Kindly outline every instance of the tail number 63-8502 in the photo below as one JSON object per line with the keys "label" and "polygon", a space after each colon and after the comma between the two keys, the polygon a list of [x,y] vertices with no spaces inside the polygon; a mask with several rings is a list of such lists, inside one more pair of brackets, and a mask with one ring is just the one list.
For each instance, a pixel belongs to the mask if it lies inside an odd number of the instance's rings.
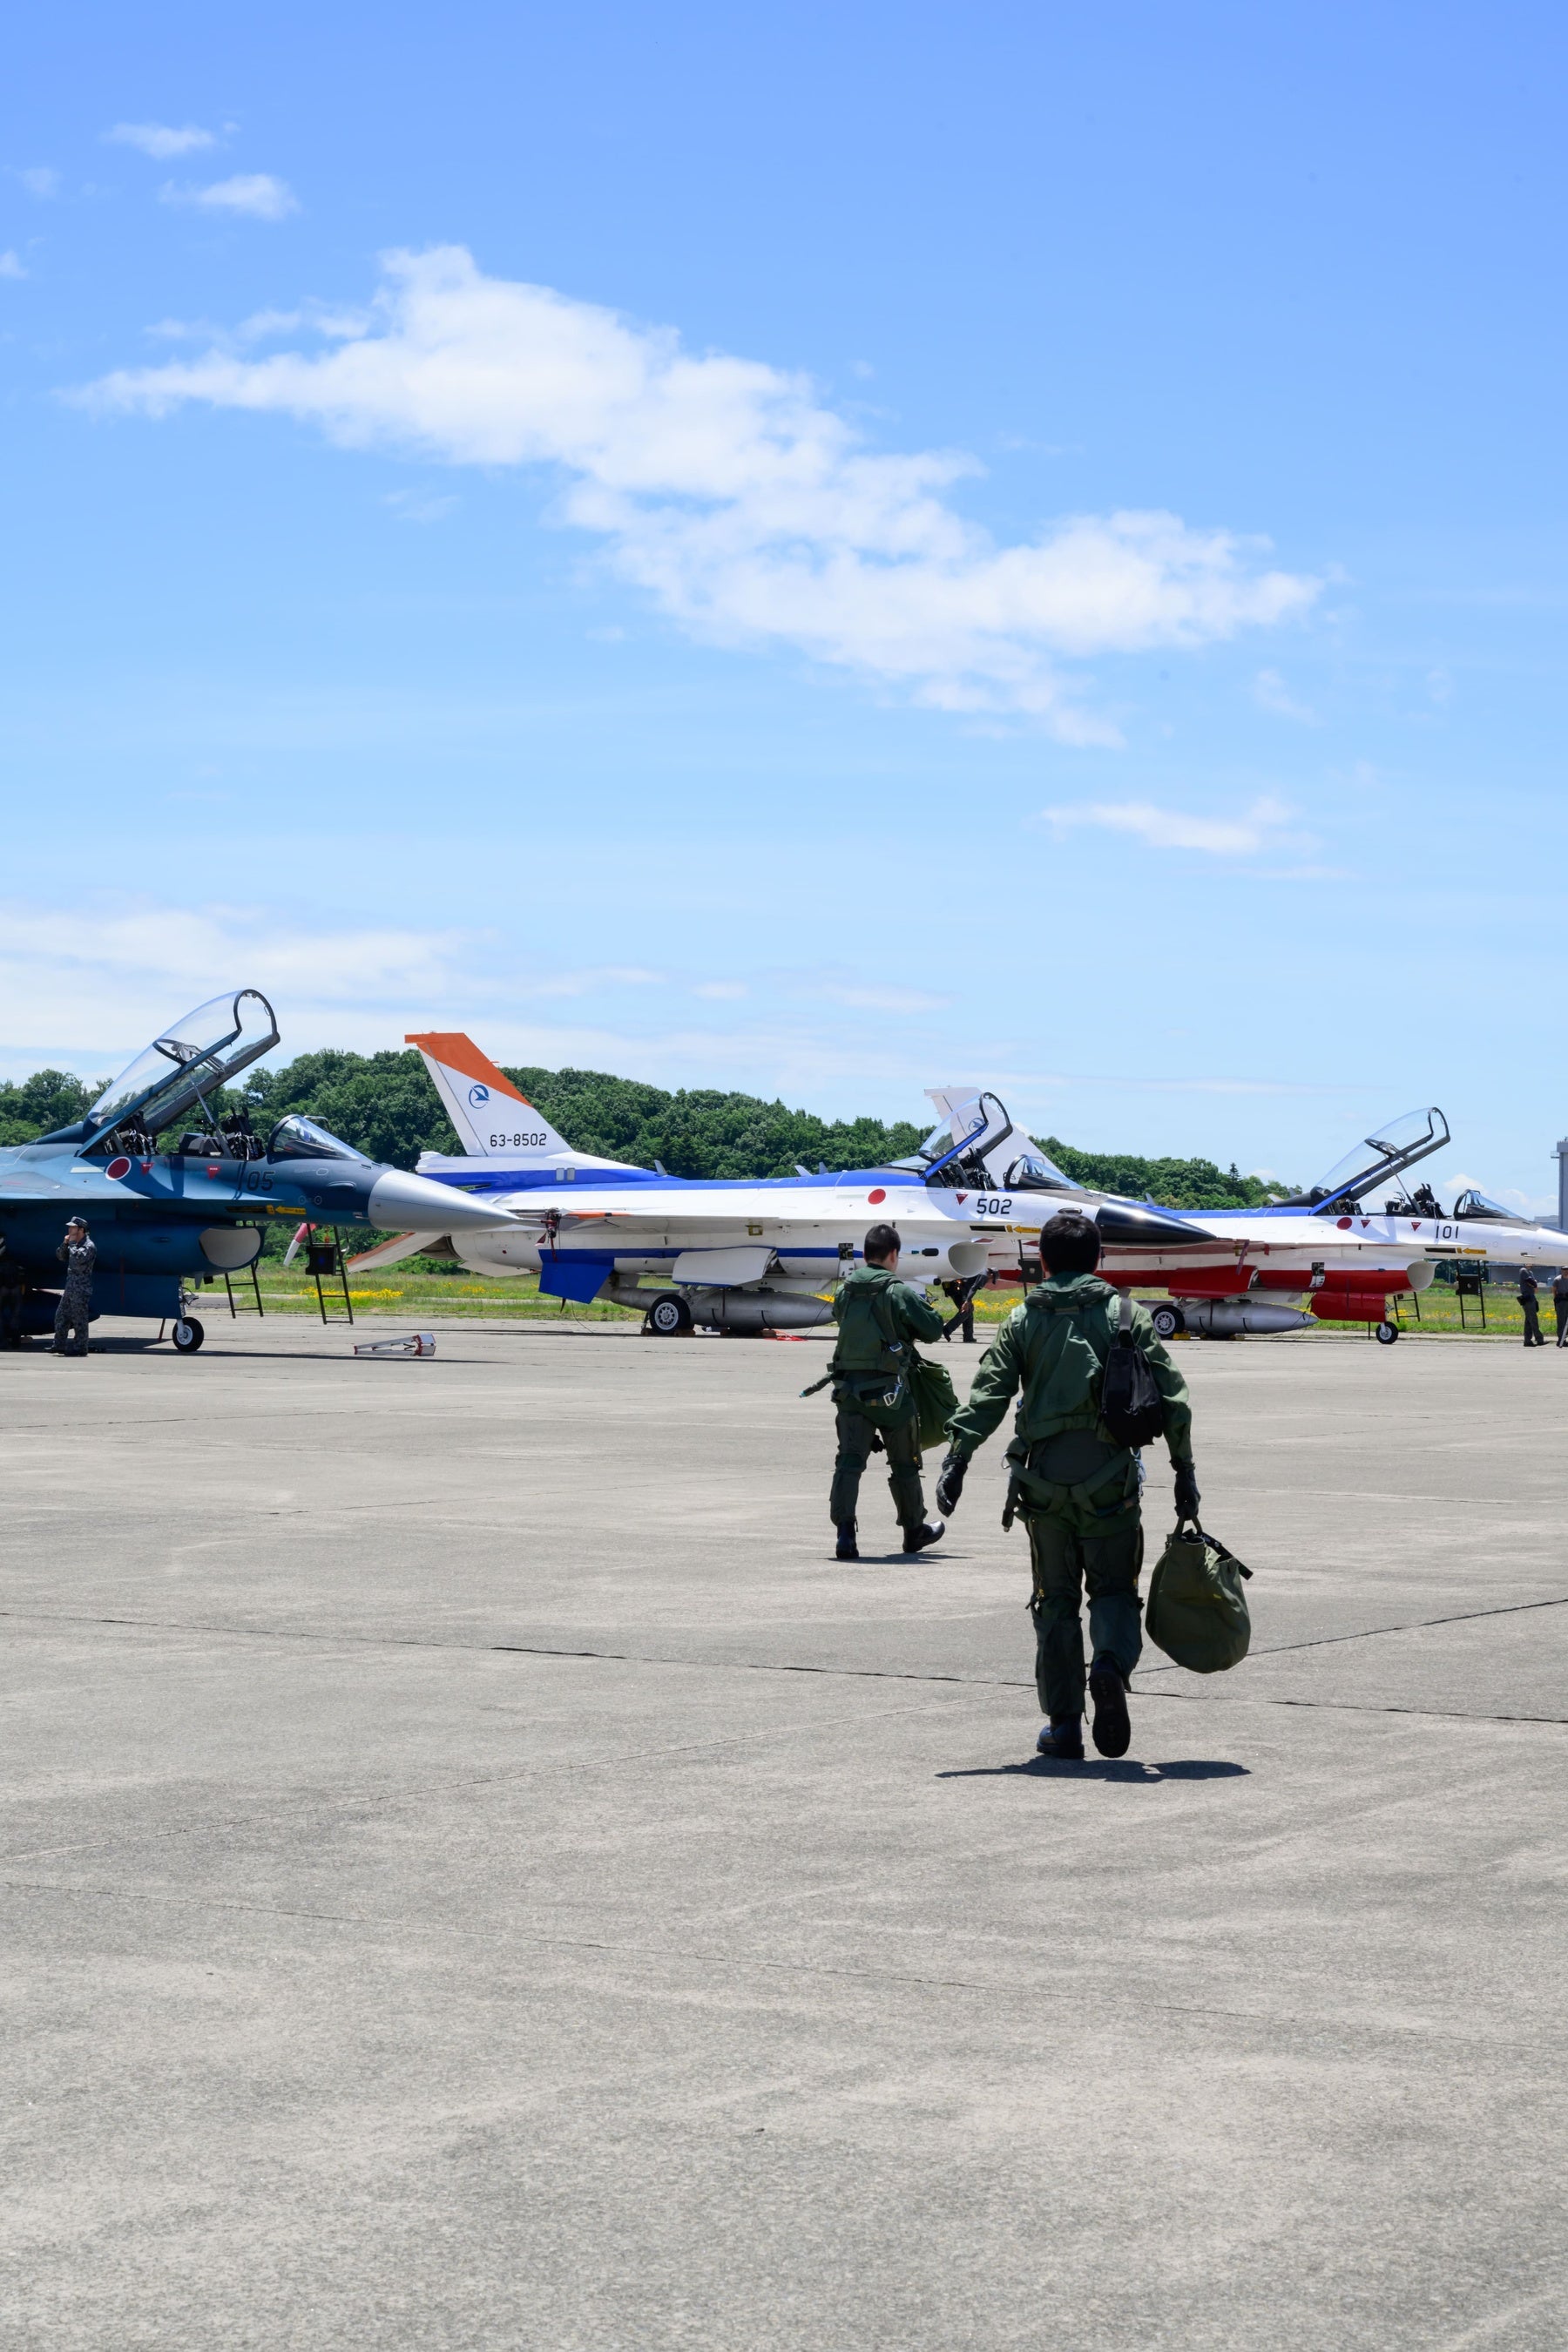
{"label": "tail number 63-8502", "polygon": [[994,1196],[980,1195],[973,1202],[973,1215],[978,1219],[989,1219],[1001,1218],[1011,1214],[1014,1204],[1010,1196]]}

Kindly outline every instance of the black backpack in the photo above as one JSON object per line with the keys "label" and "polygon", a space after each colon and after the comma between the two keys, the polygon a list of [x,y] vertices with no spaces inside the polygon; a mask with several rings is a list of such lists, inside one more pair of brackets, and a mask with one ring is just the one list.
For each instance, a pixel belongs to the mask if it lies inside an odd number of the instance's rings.
{"label": "black backpack", "polygon": [[1100,1418],[1110,1437],[1120,1445],[1137,1450],[1163,1435],[1165,1423],[1164,1406],[1149,1363],[1131,1335],[1131,1301],[1124,1291],[1121,1296],[1119,1323],[1105,1362],[1101,1384]]}

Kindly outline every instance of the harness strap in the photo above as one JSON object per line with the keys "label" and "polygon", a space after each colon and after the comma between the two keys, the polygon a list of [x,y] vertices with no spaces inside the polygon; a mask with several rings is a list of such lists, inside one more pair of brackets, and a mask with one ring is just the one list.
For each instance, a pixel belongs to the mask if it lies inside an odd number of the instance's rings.
{"label": "harness strap", "polygon": [[[1030,1494],[1026,1478],[1037,1475],[1029,1471],[1027,1464],[1014,1470],[1010,1480],[1002,1522],[1005,1530],[1010,1530],[1016,1514],[1021,1509],[1026,1518],[1033,1512],[1049,1511],[1052,1505],[1065,1500],[1075,1505],[1088,1506],[1092,1498],[1115,1475],[1125,1475],[1125,1465],[1121,1456],[1115,1456],[1088,1480],[1068,1485],[1037,1477],[1037,1485],[1045,1491],[1046,1500],[1038,1501]],[[1112,1517],[1110,1511],[1097,1516]]]}

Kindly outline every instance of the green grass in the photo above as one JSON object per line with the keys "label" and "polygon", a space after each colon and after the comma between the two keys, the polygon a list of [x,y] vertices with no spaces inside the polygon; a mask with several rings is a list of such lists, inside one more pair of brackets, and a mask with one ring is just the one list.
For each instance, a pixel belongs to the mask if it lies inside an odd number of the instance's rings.
{"label": "green grass", "polygon": [[[518,1321],[637,1321],[641,1310],[607,1303],[571,1304],[540,1293],[536,1276],[489,1280],[466,1271],[458,1277],[396,1266],[349,1279],[356,1318],[387,1318],[411,1324],[430,1317]],[[1402,1329],[1413,1335],[1483,1337],[1521,1340],[1523,1318],[1513,1289],[1489,1286],[1485,1295],[1486,1326],[1480,1325],[1479,1300],[1467,1298],[1462,1326],[1459,1301],[1451,1287],[1436,1285],[1415,1299],[1405,1297],[1396,1307]],[[283,1270],[276,1260],[264,1260],[259,1277],[265,1314],[316,1316],[319,1312],[314,1280],[298,1265]],[[983,1291],[975,1301],[976,1331],[987,1330],[1003,1320],[1023,1296],[1017,1285],[1005,1285]],[[213,1318],[224,1312],[226,1303],[220,1281],[202,1293],[205,1312]],[[1542,1327],[1549,1339],[1554,1336],[1554,1321],[1547,1303],[1542,1307]],[[250,1286],[237,1277],[234,1291],[243,1309]],[[1329,1324],[1328,1331],[1360,1330],[1363,1326]],[[331,1307],[333,1286],[323,1284]]]}
{"label": "green grass", "polygon": [[[1512,1338],[1517,1343],[1522,1337],[1523,1318],[1515,1288],[1487,1285],[1483,1299],[1468,1297],[1461,1302],[1451,1286],[1436,1284],[1426,1292],[1397,1300],[1396,1318],[1405,1332],[1432,1335]],[[1542,1329],[1549,1339],[1555,1336],[1555,1326],[1549,1297],[1543,1296],[1541,1305]],[[1481,1309],[1484,1303],[1486,1321],[1482,1327]]]}
{"label": "green grass", "polygon": [[[536,1276],[487,1279],[466,1272],[457,1278],[394,1267],[349,1278],[349,1291],[356,1318],[389,1317],[410,1322],[430,1316],[521,1320],[637,1320],[638,1311],[607,1304],[575,1305],[540,1295]],[[314,1279],[297,1265],[284,1271],[276,1261],[264,1260],[259,1270],[259,1285],[265,1315],[320,1314]],[[221,1280],[201,1293],[207,1310],[215,1315],[227,1310]],[[342,1285],[322,1279],[329,1312],[342,1309]],[[235,1300],[243,1312],[252,1295],[248,1278],[234,1278]]]}
{"label": "green grass", "polygon": [[[1465,1298],[1462,1322],[1458,1297],[1451,1286],[1436,1283],[1425,1293],[1398,1298],[1393,1315],[1405,1333],[1427,1336],[1478,1337],[1522,1339],[1523,1319],[1514,1288],[1488,1286],[1484,1295],[1486,1320],[1484,1328],[1480,1318],[1481,1299]],[[976,1328],[999,1323],[1023,1296],[1016,1284],[984,1291],[975,1301]],[[1547,1298],[1542,1297],[1542,1328],[1549,1339],[1554,1337],[1554,1319]],[[1365,1325],[1328,1323],[1321,1328],[1331,1332],[1364,1331]]]}

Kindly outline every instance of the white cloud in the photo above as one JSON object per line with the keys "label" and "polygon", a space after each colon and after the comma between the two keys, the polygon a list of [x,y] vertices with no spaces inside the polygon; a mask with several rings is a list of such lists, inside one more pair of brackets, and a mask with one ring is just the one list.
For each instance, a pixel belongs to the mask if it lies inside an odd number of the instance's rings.
{"label": "white cloud", "polygon": [[27,272],[19,257],[14,249],[0,250],[0,278],[20,279],[27,277]]}
{"label": "white cloud", "polygon": [[[1020,1120],[1040,1133],[1074,1117],[1068,1099],[1104,1093],[1228,1097],[1346,1096],[1342,1080],[1325,1087],[1291,1079],[1173,1075],[1168,1054],[1146,1068],[1043,1073],[1016,1058],[1017,1049],[966,1019],[960,1042],[931,1020],[849,1022],[822,996],[833,976],[807,971],[761,978],[752,991],[755,1012],[720,1003],[688,1024],[668,1017],[689,997],[686,980],[628,967],[565,975],[561,993],[605,992],[597,1003],[550,1017],[551,979],[511,964],[510,934],[456,929],[304,928],[267,907],[168,905],[109,898],[59,908],[25,901],[0,903],[0,1074],[20,1077],[47,1064],[105,1078],[184,1010],[212,996],[223,982],[260,987],[274,1003],[282,1034],[281,1059],[329,1045],[367,1053],[399,1046],[408,1030],[464,1027],[500,1062],[610,1070],[665,1087],[732,1087],[828,1111],[927,1118],[923,1088],[956,1066],[983,1074]],[[818,999],[817,1009],[795,1018],[780,1003],[783,992]],[[900,992],[867,992],[879,1003]]]}
{"label": "white cloud", "polygon": [[[363,310],[346,310],[310,301],[291,310],[265,310],[250,315],[234,331],[234,340],[246,344],[295,332],[314,333],[328,339],[344,339],[365,334],[372,322],[370,314]],[[205,330],[210,336],[217,331]]]}
{"label": "white cloud", "polygon": [[1267,668],[1258,672],[1254,683],[1255,698],[1260,707],[1273,713],[1303,724],[1315,725],[1319,723],[1317,715],[1310,708],[1292,695],[1280,673],[1277,669]]}
{"label": "white cloud", "polygon": [[1085,827],[1107,830],[1140,839],[1152,848],[1190,851],[1225,858],[1247,857],[1285,846],[1305,846],[1304,837],[1284,832],[1294,812],[1279,800],[1264,795],[1238,818],[1215,818],[1162,808],[1148,802],[1065,804],[1041,811],[1040,821],[1060,834]]}
{"label": "white cloud", "polygon": [[104,1035],[105,1004],[112,1004],[115,1026],[133,1030],[166,1020],[184,1005],[214,993],[214,974],[237,973],[237,984],[255,985],[277,999],[301,999],[316,1009],[352,1008],[400,993],[423,996],[444,988],[467,941],[461,932],[424,932],[392,928],[291,932],[269,913],[218,906],[192,910],[177,921],[164,910],[142,908],[64,910],[15,901],[0,908],[0,1034],[17,1038],[74,1031],[89,1042]]}
{"label": "white cloud", "polygon": [[265,310],[252,314],[229,329],[204,319],[184,320],[170,316],[153,322],[144,331],[151,338],[175,342],[203,341],[214,348],[238,349],[284,334],[310,333],[331,339],[363,334],[371,320],[364,311],[348,311],[316,303],[306,303],[289,310]]}
{"label": "white cloud", "polygon": [[714,1001],[738,1001],[745,998],[750,992],[744,983],[731,981],[712,981],[696,984],[691,992],[699,998]]}
{"label": "white cloud", "polygon": [[846,1038],[841,1020],[799,1025],[773,1018],[734,1026],[677,1027],[632,1020],[563,1023],[530,1017],[530,1001],[616,990],[660,990],[667,976],[635,967],[607,967],[551,978],[508,969],[504,943],[466,927],[454,930],[290,929],[270,908],[172,907],[122,901],[62,909],[27,902],[0,903],[0,1072],[19,1076],[49,1064],[101,1078],[116,1070],[181,1011],[211,996],[223,981],[261,988],[275,1006],[282,1034],[281,1058],[330,1044],[366,1052],[398,1046],[408,1029],[464,1025],[500,1061],[609,1069],[664,1085],[734,1086],[805,1101],[837,1091],[848,1107],[908,1095],[902,1115],[919,1117],[925,1055],[916,1049],[900,1058],[885,1036]]}
{"label": "white cloud", "polygon": [[521,992],[543,997],[574,997],[596,992],[607,987],[659,987],[667,984],[665,975],[644,968],[610,966],[586,969],[521,984]]}
{"label": "white cloud", "polygon": [[850,1009],[908,1014],[929,1013],[943,1009],[952,1003],[952,998],[895,986],[864,986],[829,983],[816,992],[830,1001]]}
{"label": "white cloud", "polygon": [[149,157],[163,160],[215,146],[218,142],[215,133],[192,124],[178,128],[154,123],[118,123],[102,135],[107,142],[132,146]]}
{"label": "white cloud", "polygon": [[689,354],[671,330],[643,327],[544,288],[485,276],[463,247],[390,255],[373,323],[325,352],[293,351],[248,359],[219,345],[193,360],[110,374],[82,395],[99,406],[163,415],[184,401],[293,415],[348,447],[392,447],[458,466],[550,466],[563,484],[557,519],[604,538],[616,568],[694,635],[732,645],[785,645],[946,709],[1029,712],[1070,741],[1116,741],[1114,727],[1074,703],[1056,665],[1061,659],[1198,646],[1300,614],[1316,594],[1316,582],[1262,566],[1262,544],[1153,511],[1065,518],[1029,541],[1002,546],[962,516],[946,494],[976,463],[955,452],[875,455],[846,418],[822,404],[805,377],[721,353]]}
{"label": "white cloud", "polygon": [[240,174],[204,187],[182,187],[169,182],[159,191],[163,202],[188,205],[212,210],[231,212],[270,222],[280,221],[301,208],[287,183],[268,173]]}
{"label": "white cloud", "polygon": [[41,200],[49,200],[58,196],[62,184],[60,173],[52,167],[37,166],[16,170],[14,175],[27,193]]}
{"label": "white cloud", "polygon": [[455,495],[433,495],[410,489],[405,489],[384,494],[383,503],[392,509],[399,520],[422,524],[433,524],[446,519],[460,503]]}

